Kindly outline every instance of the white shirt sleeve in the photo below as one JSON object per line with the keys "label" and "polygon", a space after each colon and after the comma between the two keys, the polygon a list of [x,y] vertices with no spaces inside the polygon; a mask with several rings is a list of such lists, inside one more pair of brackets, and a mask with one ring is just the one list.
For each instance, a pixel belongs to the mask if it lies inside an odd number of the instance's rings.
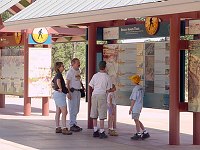
{"label": "white shirt sleeve", "polygon": [[137,90],[136,92],[135,88],[133,88],[131,95],[129,99],[132,100],[136,100],[137,96]]}
{"label": "white shirt sleeve", "polygon": [[72,80],[72,78],[73,76],[71,71],[69,69],[66,74],[66,79],[68,80]]}
{"label": "white shirt sleeve", "polygon": [[94,90],[94,74],[91,80],[90,79],[89,86],[91,86]]}

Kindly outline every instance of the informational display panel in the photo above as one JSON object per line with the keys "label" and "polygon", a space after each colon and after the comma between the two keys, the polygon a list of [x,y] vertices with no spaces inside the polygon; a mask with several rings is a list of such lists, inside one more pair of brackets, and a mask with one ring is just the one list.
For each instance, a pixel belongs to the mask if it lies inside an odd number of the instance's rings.
{"label": "informational display panel", "polygon": [[49,48],[29,48],[29,75],[28,80],[29,84],[28,89],[28,96],[31,97],[47,97],[51,95],[51,49]]}
{"label": "informational display panel", "polygon": [[103,52],[104,56],[103,57],[104,59],[107,63],[108,74],[111,76],[112,82],[116,85],[117,89],[117,102],[118,104],[122,104],[126,103],[125,106],[127,103],[127,101],[121,101],[119,100],[127,99],[127,92],[130,93],[133,87],[128,77],[137,72],[136,63],[136,55],[137,53],[136,48],[137,48],[135,44],[111,44],[107,45],[104,45],[104,49]]}
{"label": "informational display panel", "polygon": [[103,40],[120,39],[119,38],[119,27],[113,27],[109,28],[104,28],[103,31]]}
{"label": "informational display panel", "polygon": [[200,34],[200,20],[189,20],[189,34]]}
{"label": "informational display panel", "polygon": [[170,94],[169,93],[169,43],[159,42],[155,43],[146,43],[145,46],[145,92],[154,93]]}
{"label": "informational display panel", "polygon": [[103,52],[103,57],[107,64],[108,73],[111,77],[113,83],[116,85],[117,89],[116,94],[117,92],[117,104],[124,105],[129,105],[130,103],[129,97],[132,91],[133,87],[132,82],[127,78],[134,74],[140,75],[142,80],[140,85],[144,85],[145,93],[160,94],[162,95],[169,94],[169,43],[165,42],[155,42],[153,43],[140,43],[118,44],[112,44],[104,45]]}
{"label": "informational display panel", "polygon": [[194,41],[190,41],[189,46],[190,51],[189,52],[188,76],[188,110],[194,112],[200,112],[200,46],[200,40],[196,40]]}
{"label": "informational display panel", "polygon": [[16,95],[23,96],[24,86],[24,61],[23,50],[21,49],[3,49],[1,50],[0,51],[0,79],[1,77],[0,84],[0,94],[11,95]]}

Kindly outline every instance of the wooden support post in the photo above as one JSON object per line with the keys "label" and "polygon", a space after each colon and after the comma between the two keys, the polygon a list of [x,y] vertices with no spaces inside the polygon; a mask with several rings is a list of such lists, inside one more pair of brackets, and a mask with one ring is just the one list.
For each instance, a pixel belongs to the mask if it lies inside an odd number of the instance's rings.
{"label": "wooden support post", "polygon": [[48,116],[49,114],[49,98],[47,97],[42,97],[42,115],[44,116]]}
{"label": "wooden support post", "polygon": [[196,145],[200,145],[200,112],[194,112],[193,115],[193,144]]}
{"label": "wooden support post", "polygon": [[[49,97],[42,97],[42,115],[45,116],[49,116]],[[43,48],[51,48],[51,45],[43,45]]]}
{"label": "wooden support post", "polygon": [[177,16],[179,15],[172,15],[170,19],[170,95],[169,120],[169,144],[172,145],[179,145],[180,143],[180,120],[179,103],[180,99],[179,88],[180,90],[179,83],[180,79],[179,70],[179,52],[180,46],[179,48],[180,34],[180,18]]}
{"label": "wooden support post", "polygon": [[[92,77],[95,73],[96,67],[96,39],[97,33],[96,33],[97,28],[96,28],[95,24],[90,24],[88,28],[88,82],[90,81]],[[87,95],[88,101],[88,128],[91,129],[93,128],[93,123],[91,118],[90,118],[91,102],[91,97],[92,91],[91,87],[88,87]]]}
{"label": "wooden support post", "polygon": [[5,108],[5,95],[4,94],[0,94],[0,108]]}
{"label": "wooden support post", "polygon": [[[0,108],[5,108],[5,95],[4,94],[0,94]],[[1,16],[0,19],[0,26],[3,24],[2,21]],[[2,48],[1,46],[0,49]],[[1,29],[2,28],[0,28],[0,29]],[[1,57],[1,56],[0,55],[0,57]]]}
{"label": "wooden support post", "polygon": [[[193,144],[196,145],[200,145],[200,112],[193,112]],[[199,40],[200,38],[200,36],[199,35],[195,35],[194,38],[194,40]],[[200,18],[200,13],[197,13],[197,18]]]}
{"label": "wooden support post", "polygon": [[29,55],[29,51],[28,48],[29,50],[28,39],[28,35],[27,30],[25,30],[24,37],[24,115],[27,116],[31,115],[31,99],[32,98],[28,97],[28,64],[29,60],[28,59]]}

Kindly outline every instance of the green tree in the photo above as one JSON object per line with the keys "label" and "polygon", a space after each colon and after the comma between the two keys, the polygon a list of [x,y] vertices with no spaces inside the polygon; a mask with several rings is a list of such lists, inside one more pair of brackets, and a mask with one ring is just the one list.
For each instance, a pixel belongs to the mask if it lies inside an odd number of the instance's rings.
{"label": "green tree", "polygon": [[54,66],[55,62],[60,61],[64,63],[67,72],[68,68],[69,70],[70,64],[72,59],[76,57],[77,58],[80,60],[81,65],[80,67],[82,75],[85,77],[85,73],[86,67],[85,68],[86,58],[86,43],[82,42],[73,42],[71,43],[57,43],[53,45],[52,50],[52,66]]}
{"label": "green tree", "polygon": [[2,21],[4,21],[8,19],[12,16],[13,16],[10,12],[6,11],[1,14]]}

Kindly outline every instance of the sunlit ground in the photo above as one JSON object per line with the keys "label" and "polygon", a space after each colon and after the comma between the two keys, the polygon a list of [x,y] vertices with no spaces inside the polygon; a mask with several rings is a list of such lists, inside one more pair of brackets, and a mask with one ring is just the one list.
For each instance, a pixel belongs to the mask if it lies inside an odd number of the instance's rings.
{"label": "sunlit ground", "polygon": [[[49,104],[50,112],[49,116],[42,116],[41,105],[42,107],[41,99],[32,98],[31,104],[32,108],[32,112],[31,116],[23,116],[23,99],[17,97],[8,96],[6,99],[6,109],[0,109],[0,150],[33,150],[42,149],[46,150],[50,148],[53,149],[68,149],[72,148],[71,143],[69,146],[68,144],[75,140],[78,141],[76,148],[84,150],[82,149],[94,148],[94,145],[93,145],[96,141],[96,139],[92,138],[92,130],[87,130],[87,104],[83,98],[81,102],[80,112],[78,116],[78,122],[80,126],[84,129],[82,133],[76,133],[70,137],[68,136],[59,135],[54,133],[55,128],[54,124],[54,120],[55,110],[54,102],[51,98]],[[115,148],[120,148],[120,150],[127,149],[134,146],[141,150],[147,148],[151,150],[155,149],[155,146],[160,146],[164,149],[172,148],[168,146],[169,114],[169,110],[163,110],[144,108],[141,115],[141,120],[145,126],[149,131],[151,135],[151,139],[144,141],[147,143],[146,147],[145,145],[140,142],[139,143],[130,141],[130,137],[135,131],[135,127],[134,122],[128,114],[129,106],[117,106],[117,130],[119,134],[119,137],[110,137],[105,144],[105,140],[98,140],[98,144],[95,148],[97,149],[102,149],[102,145],[106,144],[106,147],[112,143],[112,147],[111,150]],[[180,123],[181,138],[181,142],[190,146],[192,146],[192,127],[193,117],[192,113],[188,113],[180,113]],[[104,126],[107,128],[107,121]],[[54,143],[60,143],[57,145]],[[149,148],[147,145],[151,145]],[[69,119],[69,116],[66,117]],[[183,147],[179,147],[180,149]]]}

